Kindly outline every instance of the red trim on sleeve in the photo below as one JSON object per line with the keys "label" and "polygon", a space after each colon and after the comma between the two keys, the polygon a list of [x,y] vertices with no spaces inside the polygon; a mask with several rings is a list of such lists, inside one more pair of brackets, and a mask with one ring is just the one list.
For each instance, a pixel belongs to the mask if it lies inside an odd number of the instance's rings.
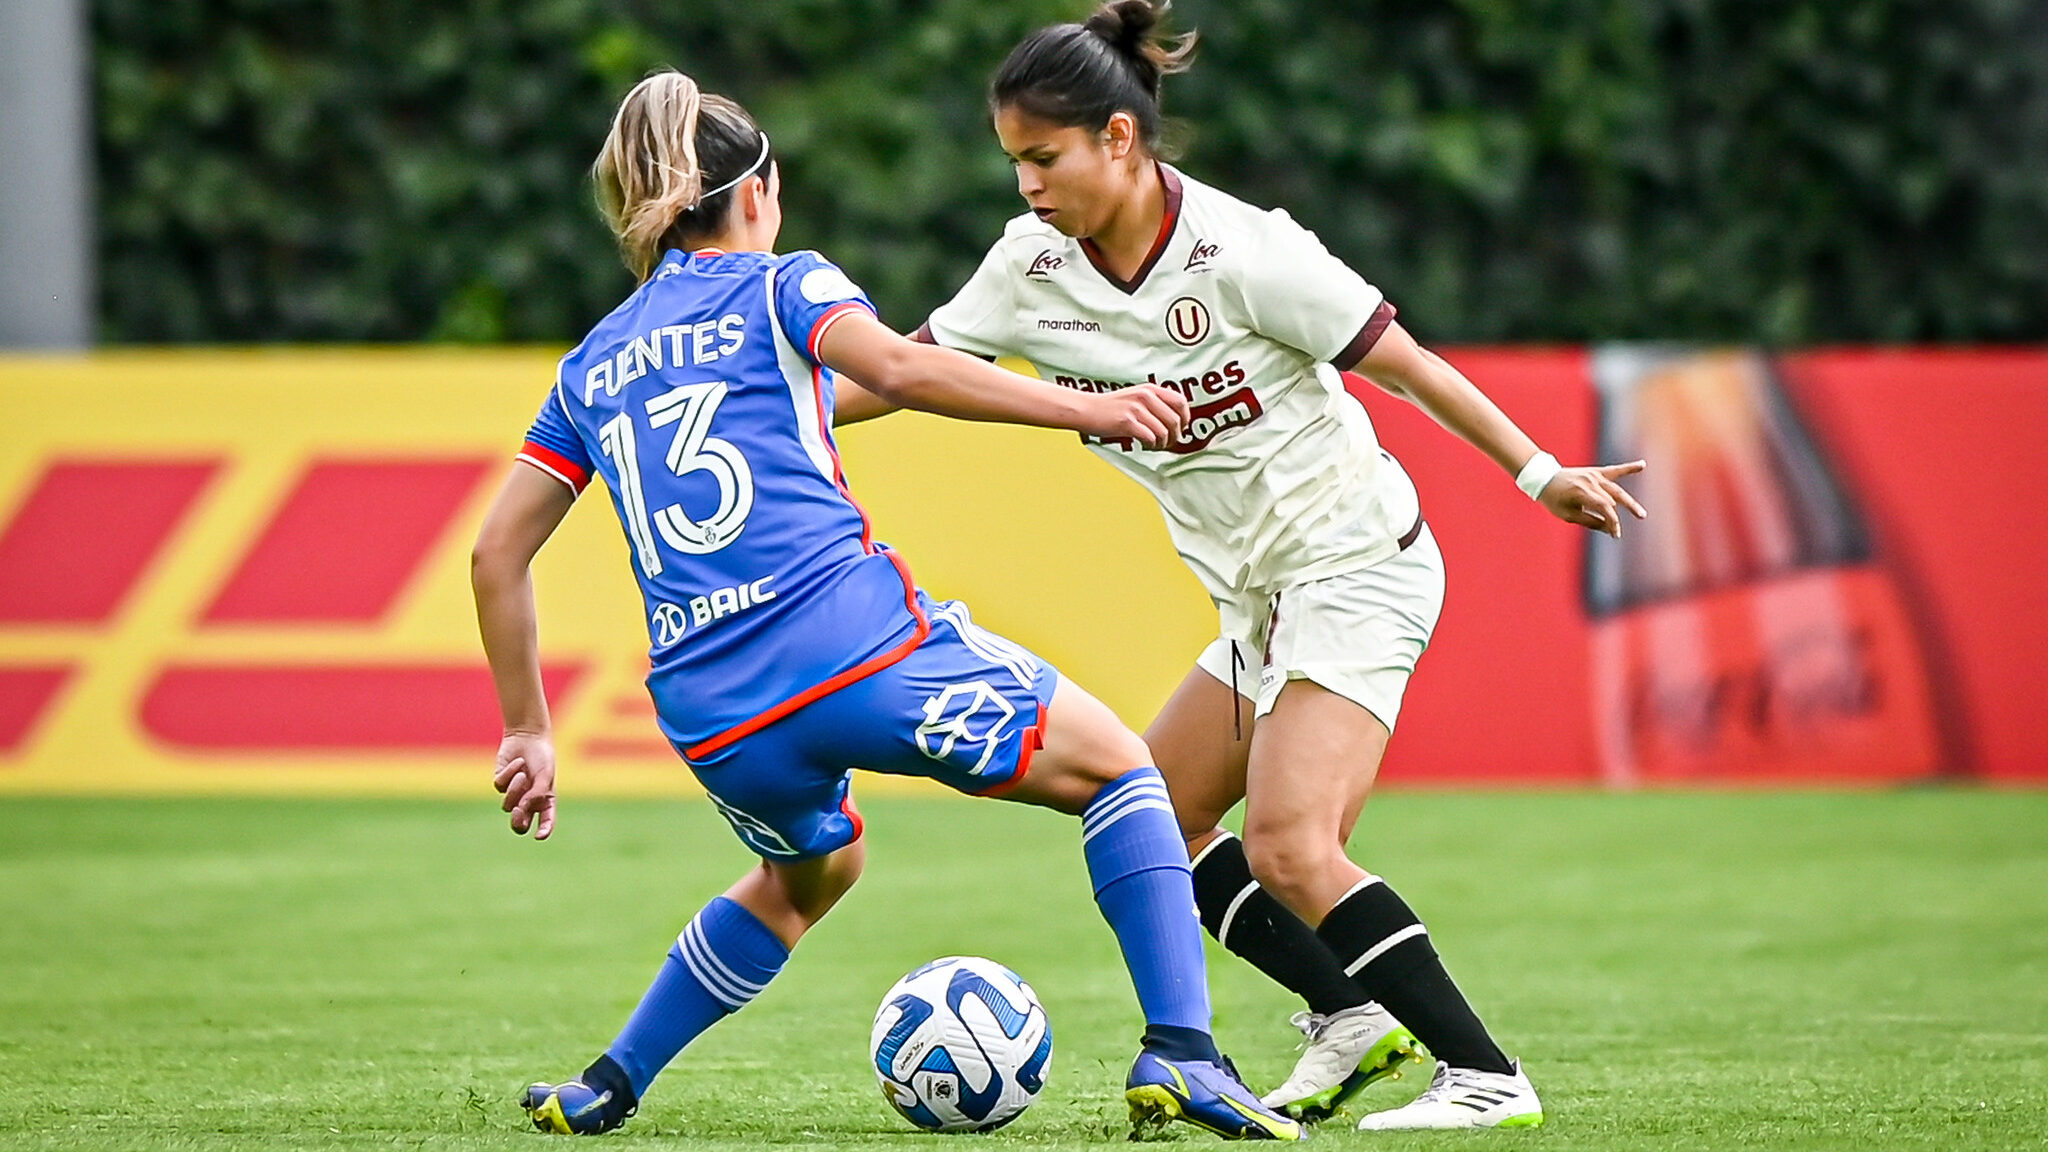
{"label": "red trim on sleeve", "polygon": [[1352,370],[1361,362],[1395,318],[1397,311],[1392,304],[1383,299],[1358,333],[1331,363],[1343,370]]}
{"label": "red trim on sleeve", "polygon": [[590,477],[588,472],[561,454],[531,440],[526,440],[515,459],[532,466],[570,486],[573,493],[579,494],[588,484]]}
{"label": "red trim on sleeve", "polygon": [[846,316],[851,310],[862,310],[874,314],[869,306],[858,300],[848,300],[835,305],[822,314],[814,324],[807,339],[807,350],[810,360],[817,361],[819,344],[830,326]]}

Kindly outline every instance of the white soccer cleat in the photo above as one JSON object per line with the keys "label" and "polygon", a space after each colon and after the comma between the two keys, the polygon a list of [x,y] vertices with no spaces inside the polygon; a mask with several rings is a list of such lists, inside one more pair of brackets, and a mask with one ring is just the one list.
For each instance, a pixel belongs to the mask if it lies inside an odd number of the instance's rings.
{"label": "white soccer cleat", "polygon": [[1511,1076],[1466,1068],[1455,1068],[1439,1063],[1428,1090],[1405,1106],[1366,1115],[1357,1126],[1362,1130],[1390,1130],[1534,1127],[1543,1123],[1542,1106],[1532,1086],[1516,1060]]}
{"label": "white soccer cleat", "polygon": [[1322,1121],[1368,1085],[1389,1076],[1398,1076],[1401,1064],[1418,1057],[1419,1046],[1414,1036],[1380,1005],[1370,1002],[1326,1016],[1301,1011],[1291,1020],[1308,1038],[1306,1049],[1287,1080],[1262,1098],[1264,1105],[1305,1121]]}

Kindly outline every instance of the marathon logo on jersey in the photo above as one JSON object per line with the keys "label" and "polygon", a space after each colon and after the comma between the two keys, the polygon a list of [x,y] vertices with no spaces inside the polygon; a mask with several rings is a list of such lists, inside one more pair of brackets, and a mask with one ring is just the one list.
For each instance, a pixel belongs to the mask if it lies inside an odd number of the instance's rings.
{"label": "marathon logo on jersey", "polygon": [[1036,256],[1025,273],[1025,277],[1044,280],[1049,279],[1052,272],[1064,267],[1065,259],[1051,249],[1044,249]]}
{"label": "marathon logo on jersey", "polygon": [[1073,318],[1048,318],[1040,317],[1036,322],[1038,328],[1043,331],[1065,331],[1095,333],[1101,331],[1101,324],[1096,321]]}
{"label": "marathon logo on jersey", "polygon": [[592,365],[587,371],[581,395],[583,404],[590,407],[600,389],[607,397],[614,397],[627,385],[653,371],[712,363],[738,351],[745,344],[744,316],[730,312],[716,320],[662,326],[628,340],[613,355]]}
{"label": "marathon logo on jersey", "polygon": [[1220,255],[1220,246],[1197,237],[1184,268],[1185,272],[1212,271],[1214,266],[1210,263]]}

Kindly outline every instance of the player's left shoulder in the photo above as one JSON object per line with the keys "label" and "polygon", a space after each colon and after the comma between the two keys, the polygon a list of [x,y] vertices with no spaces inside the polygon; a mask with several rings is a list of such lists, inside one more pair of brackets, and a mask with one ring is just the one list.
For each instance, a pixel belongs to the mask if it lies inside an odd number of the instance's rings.
{"label": "player's left shoulder", "polygon": [[1180,228],[1186,237],[1186,253],[1178,272],[1197,275],[1220,274],[1223,279],[1235,279],[1262,250],[1267,225],[1263,211],[1216,188],[1184,176],[1181,181]]}
{"label": "player's left shoulder", "polygon": [[818,252],[806,249],[791,252],[776,258],[776,277],[779,284],[792,289],[806,302],[816,306],[852,300],[866,300],[866,294],[840,267]]}

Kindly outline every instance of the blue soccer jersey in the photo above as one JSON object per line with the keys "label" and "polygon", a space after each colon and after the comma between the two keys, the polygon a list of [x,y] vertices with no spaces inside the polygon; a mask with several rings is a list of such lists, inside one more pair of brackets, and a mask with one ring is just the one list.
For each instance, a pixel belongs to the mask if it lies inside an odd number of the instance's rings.
{"label": "blue soccer jersey", "polygon": [[817,344],[832,323],[873,305],[840,270],[817,254],[667,252],[655,274],[568,354],[518,457],[580,492],[592,476],[602,477],[611,493],[644,598],[652,668],[649,678],[665,733],[691,759],[708,756],[826,694],[887,667],[916,649],[931,629],[906,566],[872,539],[868,521],[846,489],[832,435],[833,374],[817,360]]}

